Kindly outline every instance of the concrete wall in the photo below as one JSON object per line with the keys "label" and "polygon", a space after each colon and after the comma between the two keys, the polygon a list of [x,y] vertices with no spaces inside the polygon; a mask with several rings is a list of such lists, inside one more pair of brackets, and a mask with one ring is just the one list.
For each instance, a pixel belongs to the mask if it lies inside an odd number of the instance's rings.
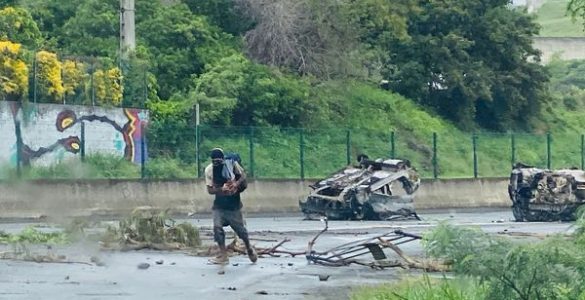
{"label": "concrete wall", "polygon": [[545,0],[512,0],[511,2],[513,6],[524,6],[526,7],[528,12],[531,13],[535,12],[544,4]]}
{"label": "concrete wall", "polygon": [[542,51],[542,63],[548,63],[555,54],[559,54],[561,59],[565,60],[576,59],[585,59],[585,37],[538,37],[534,39],[534,47]]}
{"label": "concrete wall", "polygon": [[0,101],[0,156],[0,167],[8,165],[16,167],[16,122],[20,120],[23,152],[23,161],[32,165],[49,165],[67,159],[79,159],[79,145],[81,137],[81,124],[85,125],[85,137],[86,153],[107,153],[126,157],[129,161],[140,162],[141,157],[140,144],[142,138],[141,125],[148,121],[148,114],[146,110],[50,104],[30,104],[22,105],[17,102]]}
{"label": "concrete wall", "polygon": [[[170,181],[110,180],[75,181],[60,181],[41,181],[14,183],[0,183],[0,218],[33,218],[43,216],[55,217],[62,216],[115,215],[128,213],[138,206],[150,206],[165,209],[170,207],[173,212],[184,213],[209,213],[213,197],[207,194],[204,182],[200,180]],[[510,205],[507,195],[507,179],[459,179],[455,180],[425,180],[416,195],[415,201],[417,209],[500,207],[506,207]],[[299,211],[298,201],[306,196],[310,191],[308,187],[309,182],[290,180],[260,180],[250,182],[248,189],[242,196],[246,212],[283,213]]]}

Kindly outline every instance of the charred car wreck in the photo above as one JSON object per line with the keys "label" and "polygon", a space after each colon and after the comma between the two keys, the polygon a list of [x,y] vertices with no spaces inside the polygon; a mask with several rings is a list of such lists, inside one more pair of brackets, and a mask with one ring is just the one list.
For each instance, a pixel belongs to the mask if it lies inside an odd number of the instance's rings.
{"label": "charred car wreck", "polygon": [[529,221],[572,221],[576,218],[575,213],[578,207],[585,203],[585,171],[576,169],[569,169],[555,170],[541,169],[519,163],[514,166],[511,174],[508,189],[509,195],[512,202],[513,213],[516,220],[520,222]]}
{"label": "charred car wreck", "polygon": [[[420,185],[420,179],[415,169],[411,167],[409,161],[392,159],[372,161],[363,156],[358,158],[360,166],[349,166],[318,182],[310,187],[314,189],[307,198],[299,203],[302,211],[308,219],[318,216],[325,216],[329,219],[336,220],[350,219],[355,220],[385,220],[399,218],[410,218],[419,219],[414,209],[413,200],[413,195]],[[400,184],[402,191],[395,191],[393,185]]]}

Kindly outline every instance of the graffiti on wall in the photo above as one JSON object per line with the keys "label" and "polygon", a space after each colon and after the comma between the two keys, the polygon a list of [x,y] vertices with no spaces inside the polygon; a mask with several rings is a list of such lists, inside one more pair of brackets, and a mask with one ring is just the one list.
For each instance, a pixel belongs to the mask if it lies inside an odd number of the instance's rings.
{"label": "graffiti on wall", "polygon": [[128,120],[125,124],[121,125],[110,119],[106,116],[88,115],[77,117],[74,111],[70,110],[65,110],[60,112],[57,117],[56,124],[56,128],[59,132],[63,132],[77,124],[84,122],[101,122],[110,125],[113,129],[122,134],[123,140],[125,144],[124,151],[124,157],[130,161],[140,163],[141,159],[141,148],[139,147],[142,140],[142,133],[144,122],[141,122],[140,114],[139,110],[133,109],[123,109],[123,111]]}
{"label": "graffiti on wall", "polygon": [[29,146],[23,143],[21,144],[22,154],[21,158],[23,165],[27,166],[30,165],[31,161],[44,155],[52,152],[59,147],[61,147],[66,151],[75,154],[79,152],[81,143],[79,138],[75,136],[71,136],[67,138],[60,139],[53,144],[47,147],[40,147],[36,150],[31,149]]}
{"label": "graffiti on wall", "polygon": [[[0,139],[7,141],[0,144],[0,165],[8,163],[16,165],[16,151],[20,146],[21,152],[21,160],[24,165],[36,164],[43,165],[48,165],[70,157],[78,156],[84,143],[87,154],[98,153],[120,155],[132,162],[141,163],[142,156],[143,129],[148,121],[148,115],[146,111],[138,109],[120,108],[108,108],[44,104],[23,106],[16,102],[0,102]],[[20,124],[20,141],[17,137],[17,124]]]}

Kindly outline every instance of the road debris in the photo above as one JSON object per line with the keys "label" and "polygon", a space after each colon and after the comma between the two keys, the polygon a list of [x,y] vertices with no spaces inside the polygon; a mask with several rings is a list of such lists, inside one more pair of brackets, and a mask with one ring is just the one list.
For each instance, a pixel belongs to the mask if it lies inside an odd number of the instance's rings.
{"label": "road debris", "polygon": [[557,234],[559,233],[554,234],[540,233],[524,232],[505,231],[501,231],[496,234],[503,235],[514,237],[531,237],[540,239],[544,239],[552,236],[566,238],[574,238],[574,235],[570,234]]}
{"label": "road debris", "polygon": [[175,224],[176,222],[168,216],[167,211],[160,211],[155,209],[142,207],[134,210],[130,217],[119,222],[119,227],[109,227],[100,242],[102,249],[107,250],[118,250],[123,251],[147,249],[168,251],[173,250],[179,250],[195,248],[201,245],[198,229],[188,223]]}
{"label": "road debris", "polygon": [[67,260],[66,255],[57,255],[53,253],[41,254],[36,254],[32,253],[28,250],[23,251],[19,250],[14,251],[0,252],[0,259],[5,260],[26,261],[40,263],[48,263],[71,264],[82,264],[92,266],[94,265],[88,262],[78,261],[73,261]]}
{"label": "road debris", "polygon": [[[328,221],[324,217],[325,228],[321,231],[309,242],[306,257],[309,262],[320,265],[334,267],[339,267],[354,264],[366,266],[376,269],[380,269],[396,267],[407,269],[421,269],[430,272],[436,271],[440,272],[449,271],[449,266],[442,262],[421,260],[407,256],[398,246],[398,245],[422,239],[421,236],[397,230],[383,234],[370,237],[358,240],[348,243],[323,251],[315,251],[314,246],[317,239],[328,230]],[[394,255],[394,259],[390,258]]]}
{"label": "road debris", "polygon": [[322,281],[327,281],[329,279],[330,275],[325,275],[322,274],[318,275],[319,280]]}
{"label": "road debris", "polygon": [[151,266],[150,265],[149,263],[142,263],[138,264],[137,268],[140,269],[147,269]]}

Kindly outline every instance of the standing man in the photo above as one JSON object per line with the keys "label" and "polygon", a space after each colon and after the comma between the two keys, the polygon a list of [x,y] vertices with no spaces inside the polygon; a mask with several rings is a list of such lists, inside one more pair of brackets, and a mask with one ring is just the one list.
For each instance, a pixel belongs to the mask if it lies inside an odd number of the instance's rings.
{"label": "standing man", "polygon": [[211,152],[211,163],[205,169],[205,177],[208,194],[216,195],[213,204],[213,225],[214,239],[217,243],[220,249],[220,255],[210,260],[210,263],[221,264],[227,264],[229,261],[225,241],[225,234],[223,227],[229,225],[246,246],[248,257],[254,264],[257,260],[257,255],[249,240],[248,234],[241,211],[242,205],[240,194],[246,187],[246,175],[242,167],[234,160],[226,160],[222,149],[218,148],[214,148]]}

